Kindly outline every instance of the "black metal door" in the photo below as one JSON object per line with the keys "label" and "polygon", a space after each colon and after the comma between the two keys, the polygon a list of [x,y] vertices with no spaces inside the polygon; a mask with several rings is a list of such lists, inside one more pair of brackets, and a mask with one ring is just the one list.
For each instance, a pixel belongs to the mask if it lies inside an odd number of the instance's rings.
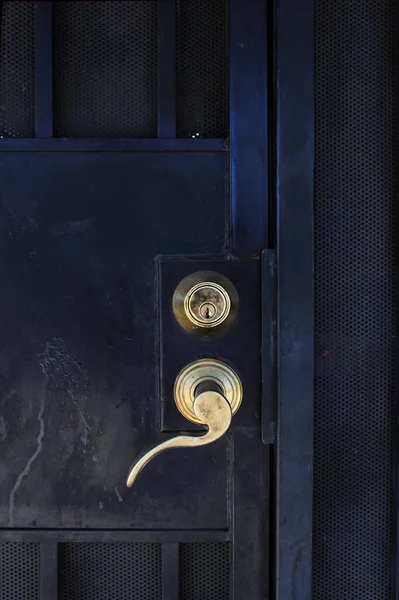
{"label": "black metal door", "polygon": [[[274,259],[269,242],[267,92],[267,5],[256,0],[248,7],[244,0],[165,0],[158,2],[3,2],[1,49],[0,230],[1,266],[0,447],[1,598],[19,599],[193,599],[269,598],[271,445],[275,436],[273,335]],[[140,473],[131,490],[125,487],[128,468],[139,453],[185,430],[192,436],[196,427],[180,415],[174,402],[173,388],[178,372],[191,362],[206,358],[221,360],[237,372],[243,387],[243,402],[225,436],[203,448],[171,450],[158,456]],[[219,336],[203,337],[187,333],[174,318],[171,299],[178,283],[193,272],[210,270],[230,279],[239,294],[240,304],[237,321]]]}

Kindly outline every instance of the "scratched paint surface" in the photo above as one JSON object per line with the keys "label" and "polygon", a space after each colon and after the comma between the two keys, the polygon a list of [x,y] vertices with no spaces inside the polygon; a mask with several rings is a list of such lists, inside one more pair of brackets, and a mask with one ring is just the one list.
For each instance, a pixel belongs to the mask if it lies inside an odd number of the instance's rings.
{"label": "scratched paint surface", "polygon": [[81,155],[50,154],[1,153],[0,178],[3,184],[0,199],[0,441],[0,527],[167,528],[218,528],[227,527],[227,439],[197,451],[164,453],[145,468],[133,490],[125,489],[126,474],[135,455],[164,438],[157,428],[154,256],[161,254],[206,252],[210,254],[223,252],[225,229],[225,200],[224,157],[212,154],[183,156],[127,154],[88,153]]}

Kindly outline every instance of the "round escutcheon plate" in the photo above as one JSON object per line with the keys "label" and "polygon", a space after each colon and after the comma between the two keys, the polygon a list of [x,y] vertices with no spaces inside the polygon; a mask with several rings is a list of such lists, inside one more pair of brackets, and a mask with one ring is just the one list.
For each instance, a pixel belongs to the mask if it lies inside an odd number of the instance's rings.
{"label": "round escutcheon plate", "polygon": [[216,359],[201,359],[186,365],[176,378],[174,389],[174,396],[176,405],[183,416],[191,422],[198,424],[204,424],[197,417],[194,412],[193,407],[196,390],[199,384],[205,381],[210,381],[216,384],[220,388],[223,395],[229,403],[232,411],[233,416],[237,411],[242,403],[243,390],[240,378],[234,370],[228,365]]}

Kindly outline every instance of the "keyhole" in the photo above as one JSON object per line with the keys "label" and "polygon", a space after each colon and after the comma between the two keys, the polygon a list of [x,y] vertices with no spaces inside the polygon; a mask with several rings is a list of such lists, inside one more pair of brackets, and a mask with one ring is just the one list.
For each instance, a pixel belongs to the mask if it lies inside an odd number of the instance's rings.
{"label": "keyhole", "polygon": [[216,308],[213,304],[209,302],[205,302],[200,308],[199,311],[202,318],[208,320],[213,319],[216,313]]}

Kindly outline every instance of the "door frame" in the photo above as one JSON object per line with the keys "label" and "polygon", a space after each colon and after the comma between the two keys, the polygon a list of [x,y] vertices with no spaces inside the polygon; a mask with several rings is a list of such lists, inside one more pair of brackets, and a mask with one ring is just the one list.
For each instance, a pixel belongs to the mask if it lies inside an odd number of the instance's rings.
{"label": "door frame", "polygon": [[275,102],[275,172],[277,279],[277,402],[276,512],[276,598],[282,600],[293,598],[307,600],[312,597],[312,501],[314,348],[313,205],[314,138],[314,0],[275,0],[275,74],[274,78]]}

